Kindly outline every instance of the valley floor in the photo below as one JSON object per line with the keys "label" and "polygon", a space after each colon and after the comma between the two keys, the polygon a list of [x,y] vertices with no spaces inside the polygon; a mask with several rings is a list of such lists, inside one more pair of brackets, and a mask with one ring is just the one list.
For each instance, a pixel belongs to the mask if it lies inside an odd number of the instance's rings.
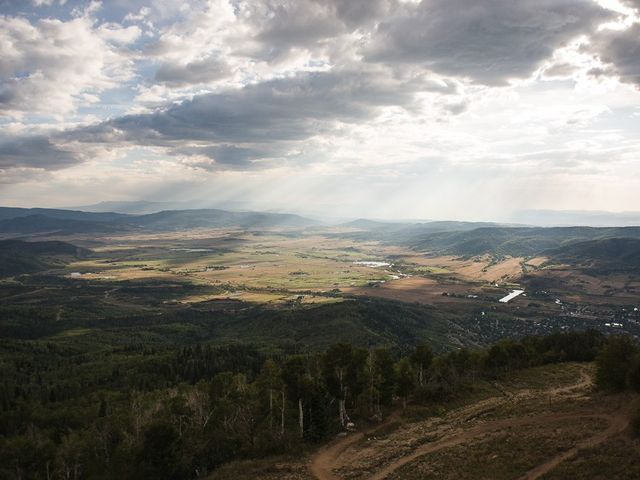
{"label": "valley floor", "polygon": [[629,421],[638,404],[638,398],[630,395],[603,395],[592,391],[593,366],[586,364],[562,364],[525,370],[512,375],[506,380],[476,389],[466,401],[438,407],[409,407],[406,412],[397,412],[375,427],[341,437],[321,448],[308,458],[299,461],[284,459],[232,464],[220,470],[211,480],[224,478],[247,479],[329,480],[506,479],[594,479],[599,478],[640,479],[640,442],[629,435]]}

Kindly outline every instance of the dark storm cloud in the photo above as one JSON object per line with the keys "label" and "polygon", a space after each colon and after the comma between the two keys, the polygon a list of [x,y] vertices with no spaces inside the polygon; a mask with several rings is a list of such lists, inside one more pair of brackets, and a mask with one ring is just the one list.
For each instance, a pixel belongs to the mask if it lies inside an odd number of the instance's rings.
{"label": "dark storm cloud", "polygon": [[470,2],[466,0],[424,0],[418,4],[405,6],[389,19],[382,22],[374,33],[371,45],[365,48],[365,58],[370,61],[392,64],[418,64],[442,74],[469,78],[475,82],[490,85],[503,85],[511,78],[523,78],[529,75],[558,48],[580,34],[589,34],[611,14],[590,0],[487,0],[479,2]]}
{"label": "dark storm cloud", "polygon": [[611,73],[609,70],[594,72],[594,74],[601,73],[609,74],[612,73],[618,75],[621,81],[634,84],[640,88],[640,24],[635,24],[626,30],[603,30],[592,40],[592,47],[599,55],[602,61],[612,65]]}
{"label": "dark storm cloud", "polygon": [[0,169],[19,168],[37,168],[49,170],[53,170],[68,167],[79,162],[71,153],[57,147],[47,138],[43,136],[29,136],[27,137],[21,137],[5,139],[0,139]]}
{"label": "dark storm cloud", "polygon": [[219,59],[210,57],[204,59],[183,64],[173,63],[163,63],[155,73],[155,82],[162,83],[174,87],[210,82],[224,77],[228,75],[230,71],[228,65],[223,61]]}
{"label": "dark storm cloud", "polygon": [[339,35],[364,27],[371,27],[376,22],[385,17],[397,2],[390,0],[267,0],[248,4],[248,19],[257,33],[253,36],[262,46],[253,54],[266,60],[278,59],[294,48],[311,48],[325,45]]}
{"label": "dark storm cloud", "polygon": [[[268,158],[274,155],[282,154],[281,150],[277,148],[270,152],[267,147],[263,146],[260,148],[246,147],[242,147],[226,144],[227,145],[175,147],[172,150],[174,154],[189,156],[206,157],[214,161],[214,163],[208,162],[191,162],[191,164],[197,166],[206,170],[229,167],[235,170],[246,170],[259,168],[259,166],[266,166],[272,162],[264,162],[263,159]],[[259,165],[255,161],[260,161]]]}
{"label": "dark storm cloud", "polygon": [[154,113],[123,116],[97,125],[63,133],[57,139],[63,142],[74,142],[116,144],[128,144],[165,147],[175,154],[190,155],[204,155],[214,159],[217,164],[247,166],[251,160],[267,157],[281,157],[292,149],[298,142],[333,131],[339,122],[350,123],[363,122],[376,117],[379,107],[390,106],[410,107],[413,103],[417,85],[414,79],[403,81],[373,72],[351,71],[301,73],[293,77],[268,81],[223,93],[202,95]]}

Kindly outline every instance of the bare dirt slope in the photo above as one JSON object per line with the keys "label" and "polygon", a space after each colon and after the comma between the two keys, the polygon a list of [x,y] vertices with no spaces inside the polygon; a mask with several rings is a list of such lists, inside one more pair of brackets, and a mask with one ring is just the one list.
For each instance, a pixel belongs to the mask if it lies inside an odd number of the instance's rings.
{"label": "bare dirt slope", "polygon": [[[587,366],[571,365],[569,378],[562,382],[553,381],[547,386],[519,384],[502,386],[496,390],[496,395],[451,410],[441,416],[404,424],[390,433],[377,437],[373,431],[360,432],[337,440],[320,450],[312,457],[309,468],[312,475],[319,480],[364,479],[368,480],[426,478],[518,478],[530,480],[540,478],[565,461],[579,454],[582,449],[594,447],[620,434],[627,428],[629,420],[628,403],[613,397],[604,402],[602,398],[592,396],[591,371]],[[512,450],[513,464],[493,470],[482,465],[490,462],[492,456],[498,455],[505,442]],[[448,456],[453,457],[443,463],[448,464],[446,477],[438,468]],[[464,447],[463,460],[456,461],[455,456]],[[397,422],[397,417],[386,420],[386,426]],[[482,458],[493,449],[497,452],[489,458]],[[376,431],[385,430],[383,424]]]}

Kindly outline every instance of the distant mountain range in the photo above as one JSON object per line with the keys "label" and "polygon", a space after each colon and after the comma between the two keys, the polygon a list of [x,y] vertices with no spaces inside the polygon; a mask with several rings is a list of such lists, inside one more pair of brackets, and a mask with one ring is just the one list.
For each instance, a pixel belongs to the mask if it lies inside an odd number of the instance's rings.
{"label": "distant mountain range", "polygon": [[117,220],[99,222],[91,220],[82,220],[56,217],[52,217],[42,214],[36,214],[0,220],[0,233],[23,234],[55,233],[64,234],[87,233],[113,233],[126,230],[125,226]]}
{"label": "distant mountain range", "polygon": [[140,215],[158,212],[166,210],[182,210],[190,208],[188,202],[163,202],[141,201],[105,201],[94,204],[69,208],[73,210],[78,210],[86,212],[113,212],[127,214]]}
{"label": "distant mountain range", "polygon": [[[636,261],[635,249],[640,239],[640,227],[530,227],[481,222],[438,221],[418,223],[398,223],[359,219],[341,224],[342,229],[323,234],[360,241],[377,241],[388,244],[401,245],[420,251],[444,255],[473,256],[486,254],[502,256],[550,256],[559,260],[584,265],[596,265],[600,254],[610,266]],[[297,229],[317,228],[324,226],[315,220],[291,214],[260,212],[235,212],[217,209],[167,210],[153,213],[136,215],[111,212],[89,212],[61,209],[0,207],[0,233],[8,237],[85,234],[89,235],[186,230],[201,228],[237,228],[250,231],[276,228]]]}
{"label": "distant mountain range", "polygon": [[419,239],[415,237],[410,243],[411,247],[419,250],[432,251],[448,254],[471,256],[486,254],[521,256],[546,255],[548,251],[572,245],[581,242],[618,238],[640,238],[640,227],[621,227],[607,228],[585,227],[538,227],[534,228],[520,227],[511,228],[503,227],[486,227],[462,232],[442,232],[429,235]]}
{"label": "distant mountain range", "polygon": [[[90,205],[71,207],[64,207],[65,209],[85,211],[86,212],[112,212],[135,215],[140,215],[154,213],[171,210],[198,210],[213,209],[231,211],[253,211],[244,202],[227,201],[222,203],[177,201],[143,201],[105,201]],[[267,211],[267,213],[283,213],[281,212],[275,212]]]}
{"label": "distant mountain range", "polygon": [[11,234],[55,234],[64,235],[82,233],[111,233],[144,230],[161,231],[200,228],[230,228],[234,227],[247,229],[270,228],[304,228],[317,225],[316,221],[295,215],[289,214],[250,212],[233,212],[211,209],[189,210],[170,210],[144,215],[130,215],[111,212],[85,212],[74,210],[35,208],[28,209],[0,207],[0,233]]}
{"label": "distant mountain range", "polygon": [[125,220],[121,219],[117,222],[155,230],[170,230],[200,228],[223,228],[236,227],[248,229],[258,228],[287,227],[303,228],[318,225],[314,220],[291,214],[252,212],[234,212],[212,209],[200,209],[196,210],[175,210],[163,211],[151,214],[130,217]]}
{"label": "distant mountain range", "polygon": [[359,219],[341,224],[339,226],[372,232],[403,232],[408,235],[415,234],[421,234],[450,231],[465,231],[485,227],[490,227],[505,226],[504,224],[489,222],[440,221],[404,222],[387,222],[375,220],[363,219]]}
{"label": "distant mountain range", "polygon": [[99,222],[111,222],[117,220],[124,220],[129,216],[118,213],[110,212],[101,212],[101,213],[76,210],[41,208],[28,208],[6,207],[0,207],[0,220],[12,219],[31,216],[40,215],[50,218]]}
{"label": "distant mountain range", "polygon": [[640,212],[615,212],[599,211],[563,210],[522,210],[514,214],[512,218],[512,222],[523,224],[541,226],[582,226],[605,227],[630,226],[640,226]]}

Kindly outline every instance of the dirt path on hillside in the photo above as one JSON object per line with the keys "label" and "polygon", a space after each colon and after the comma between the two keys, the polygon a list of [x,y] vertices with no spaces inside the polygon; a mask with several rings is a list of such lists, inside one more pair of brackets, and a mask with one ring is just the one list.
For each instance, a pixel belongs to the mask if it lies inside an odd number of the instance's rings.
{"label": "dirt path on hillside", "polygon": [[384,427],[390,424],[398,418],[400,412],[395,412],[385,420],[379,424],[367,429],[339,439],[322,448],[315,454],[309,467],[311,472],[314,477],[320,480],[340,480],[333,474],[332,470],[341,454],[353,444],[363,439],[367,434]]}
{"label": "dirt path on hillside", "polygon": [[553,414],[534,417],[528,417],[493,421],[470,428],[460,433],[448,436],[419,448],[413,452],[390,464],[371,476],[367,480],[382,480],[386,478],[392,473],[407,464],[425,455],[447,448],[453,447],[479,438],[484,442],[508,429],[525,426],[542,425],[569,419],[600,419],[609,422],[609,427],[604,431],[586,440],[579,445],[527,473],[522,479],[531,480],[536,479],[553,468],[558,464],[576,454],[579,449],[597,445],[613,435],[625,429],[627,422],[624,416],[604,414],[593,414],[586,412],[582,413],[562,414]]}
{"label": "dirt path on hillside", "polygon": [[[510,418],[491,421],[470,427],[460,424],[460,418],[463,424],[488,411],[496,408],[504,401],[522,400],[535,395],[555,397],[576,392],[573,396],[579,396],[592,385],[593,381],[586,369],[582,367],[579,381],[572,385],[537,391],[525,389],[507,397],[492,397],[456,410],[446,416],[458,419],[458,424],[451,430],[447,424],[444,431],[437,427],[433,433],[444,433],[445,436],[434,442],[420,446],[412,452],[392,462],[371,476],[368,480],[382,480],[398,469],[424,455],[455,446],[474,440],[487,441],[507,429],[527,425],[543,425],[552,422],[575,418],[589,418],[606,420],[609,424],[607,429],[585,440],[575,447],[551,459],[526,473],[521,480],[532,480],[540,477],[567,459],[577,454],[579,450],[597,445],[625,429],[628,424],[627,416],[620,412],[609,414],[598,414],[588,411],[566,414],[561,413],[527,417]],[[397,415],[397,413],[376,427],[335,441],[316,453],[312,459],[309,471],[319,480],[340,480],[333,472],[341,455],[351,446],[364,438],[367,433],[390,424]]]}
{"label": "dirt path on hillside", "polygon": [[580,368],[580,380],[575,384],[567,386],[559,387],[554,388],[543,391],[543,393],[550,396],[554,396],[558,395],[572,392],[576,390],[585,390],[593,385],[593,380],[584,367]]}
{"label": "dirt path on hillside", "polygon": [[365,433],[361,432],[339,440],[320,449],[313,458],[310,467],[310,471],[315,478],[321,480],[339,480],[333,473],[332,470],[338,458],[344,450],[354,443],[364,438]]}
{"label": "dirt path on hillside", "polygon": [[560,454],[526,473],[525,475],[521,476],[519,480],[536,480],[556,467],[561,463],[577,454],[581,449],[592,448],[602,443],[613,436],[623,432],[628,427],[629,423],[628,415],[618,412],[617,414],[607,415],[606,418],[609,422],[609,426],[606,430],[595,435],[589,438],[570,449]]}

